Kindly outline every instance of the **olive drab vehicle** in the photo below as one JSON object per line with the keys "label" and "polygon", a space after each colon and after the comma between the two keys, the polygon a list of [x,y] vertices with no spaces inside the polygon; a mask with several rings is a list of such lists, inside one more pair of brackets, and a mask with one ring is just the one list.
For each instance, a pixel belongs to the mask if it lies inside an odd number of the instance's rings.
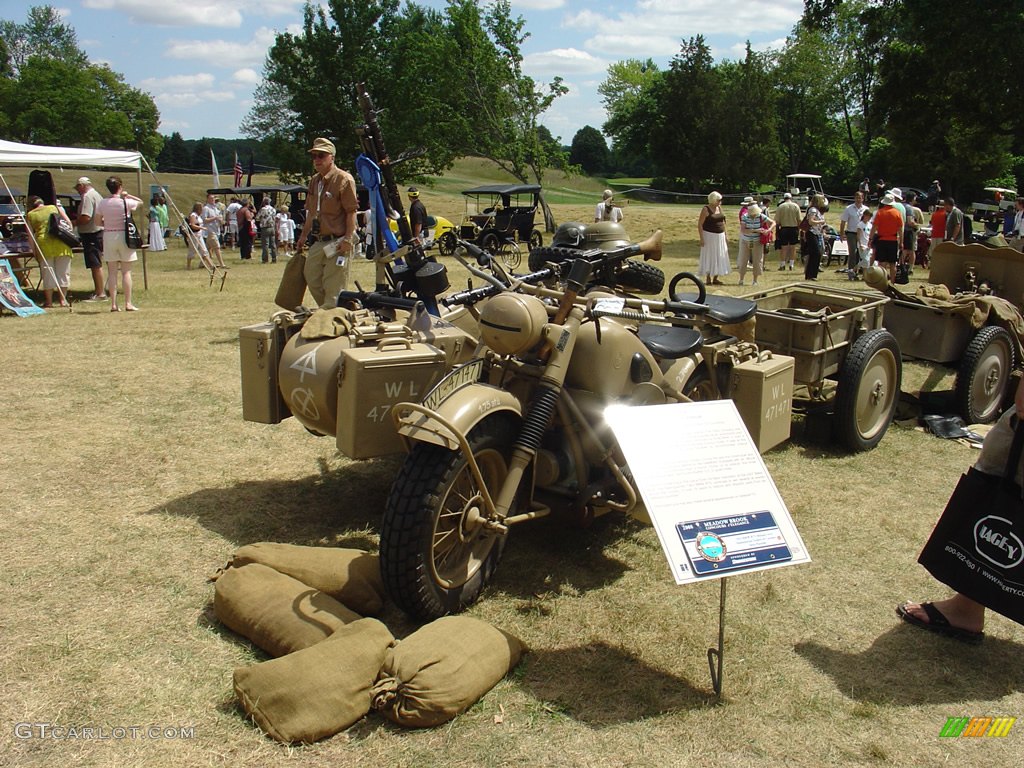
{"label": "olive drab vehicle", "polygon": [[[402,402],[390,410],[398,431],[409,445],[409,453],[391,489],[381,529],[381,565],[389,596],[406,611],[422,620],[460,611],[475,600],[495,570],[512,526],[559,511],[581,519],[614,511],[643,515],[637,488],[602,413],[610,404],[642,405],[689,401],[686,391],[691,382],[720,372],[712,365],[709,375],[698,357],[705,343],[701,327],[743,323],[757,310],[753,302],[723,297],[715,311],[706,301],[705,286],[693,275],[683,274],[698,287],[693,300],[650,300],[597,291],[581,294],[594,271],[613,267],[616,262],[660,245],[648,241],[607,251],[579,251],[558,288],[544,287],[514,278],[444,300],[471,308],[480,326],[479,346],[473,360],[452,370],[421,402]],[[792,359],[788,359],[789,385],[762,389],[758,396],[787,403],[792,389]],[[750,343],[732,359],[737,366],[760,360],[755,346]],[[719,334],[722,347],[745,347],[735,338]],[[790,412],[780,407],[779,417],[789,426]],[[761,400],[757,411],[771,410],[772,404]],[[558,264],[546,269],[557,276]]]}

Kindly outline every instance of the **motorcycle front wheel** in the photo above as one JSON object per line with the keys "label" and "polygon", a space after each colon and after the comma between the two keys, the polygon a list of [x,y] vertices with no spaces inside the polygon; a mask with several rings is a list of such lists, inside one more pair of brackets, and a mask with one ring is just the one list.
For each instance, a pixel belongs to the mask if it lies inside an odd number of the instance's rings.
{"label": "motorcycle front wheel", "polygon": [[[484,526],[485,510],[480,488],[463,453],[420,442],[408,455],[390,492],[381,530],[380,553],[382,574],[388,595],[402,610],[419,619],[427,620],[462,611],[476,600],[496,569],[507,537]],[[468,434],[467,439],[489,493],[496,495],[506,476],[515,433],[515,421],[498,415],[484,420]]]}

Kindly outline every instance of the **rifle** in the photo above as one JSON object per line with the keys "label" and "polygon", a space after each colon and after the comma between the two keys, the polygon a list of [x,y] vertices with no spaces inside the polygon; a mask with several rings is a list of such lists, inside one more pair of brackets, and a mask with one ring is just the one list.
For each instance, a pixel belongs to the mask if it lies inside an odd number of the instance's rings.
{"label": "rifle", "polygon": [[421,299],[432,314],[439,314],[435,297],[448,288],[447,269],[432,257],[426,255],[421,245],[414,241],[394,173],[393,167],[398,161],[392,161],[387,152],[373,102],[363,83],[357,83],[358,100],[363,113],[364,124],[357,127],[356,131],[363,153],[375,163],[380,170],[386,195],[382,195],[389,220],[396,219],[401,238],[402,248],[394,254],[395,264],[378,261],[378,290],[385,288],[379,276],[382,270],[401,297],[414,293]]}

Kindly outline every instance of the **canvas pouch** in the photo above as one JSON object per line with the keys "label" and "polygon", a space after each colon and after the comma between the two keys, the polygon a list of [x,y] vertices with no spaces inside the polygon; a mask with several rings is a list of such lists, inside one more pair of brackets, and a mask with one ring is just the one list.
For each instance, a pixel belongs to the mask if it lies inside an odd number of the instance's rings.
{"label": "canvas pouch", "polygon": [[314,645],[324,640],[340,628],[361,618],[329,595],[264,565],[253,563],[241,567],[228,569],[218,576],[215,583],[214,613],[221,622],[272,656],[282,656]]}
{"label": "canvas pouch", "polygon": [[245,546],[236,551],[229,563],[229,567],[237,567],[252,563],[260,563],[325,593],[361,615],[378,615],[383,607],[384,589],[378,556],[356,549],[303,546],[269,542],[262,542]]}
{"label": "canvas pouch", "polygon": [[283,657],[247,667],[236,668],[233,676],[235,693],[244,710],[265,733],[281,743],[311,743],[333,735],[354,724],[369,711],[372,685],[393,637],[385,625],[374,619],[368,618],[356,621],[341,628],[326,641]]}
{"label": "canvas pouch", "polygon": [[372,707],[397,724],[408,727],[428,727],[444,723],[470,707],[500,681],[519,661],[522,650],[521,641],[483,621],[465,616],[447,616],[426,625],[388,650],[373,691]]}

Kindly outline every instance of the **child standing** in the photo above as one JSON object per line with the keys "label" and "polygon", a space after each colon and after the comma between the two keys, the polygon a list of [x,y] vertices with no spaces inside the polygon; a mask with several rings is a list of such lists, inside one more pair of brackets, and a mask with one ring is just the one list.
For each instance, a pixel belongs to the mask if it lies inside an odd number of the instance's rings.
{"label": "child standing", "polygon": [[277,217],[278,221],[278,239],[286,255],[290,257],[293,253],[294,235],[295,227],[287,206],[283,206]]}

